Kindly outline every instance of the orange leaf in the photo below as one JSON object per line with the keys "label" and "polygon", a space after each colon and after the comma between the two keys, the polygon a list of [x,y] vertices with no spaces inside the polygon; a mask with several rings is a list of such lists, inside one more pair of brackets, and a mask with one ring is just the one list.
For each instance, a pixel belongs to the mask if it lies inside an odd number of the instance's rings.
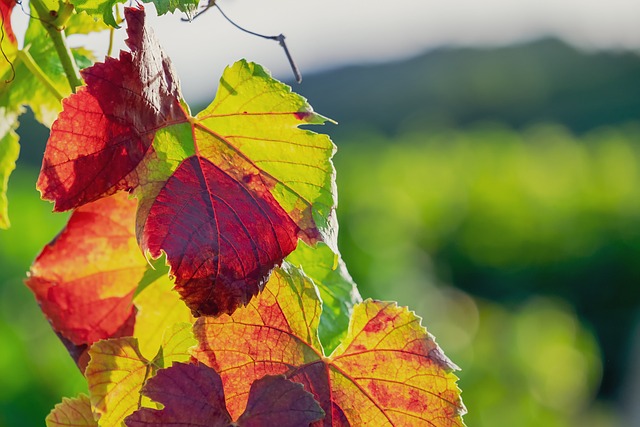
{"label": "orange leaf", "polygon": [[327,415],[321,425],[330,426],[344,425],[409,426],[422,425],[445,426],[463,426],[462,415],[465,411],[453,371],[457,368],[446,357],[414,313],[393,303],[368,300],[355,306],[347,335],[331,356],[325,356],[317,336],[321,305],[314,284],[298,270],[286,264],[282,268],[276,269],[264,292],[246,307],[229,316],[198,319],[194,327],[195,336],[200,343],[194,354],[197,359],[217,370],[223,379],[228,410],[233,417],[237,417],[246,404],[250,383],[265,375],[283,374],[288,378],[301,383],[314,395]]}
{"label": "orange leaf", "polygon": [[78,209],[72,214],[66,227],[41,253],[33,263],[26,284],[34,293],[43,311],[50,321],[55,331],[78,347],[98,340],[115,336],[122,327],[128,324],[134,314],[133,294],[147,267],[147,263],[138,246],[134,235],[135,201],[129,200],[126,194],[122,193],[86,205]]}

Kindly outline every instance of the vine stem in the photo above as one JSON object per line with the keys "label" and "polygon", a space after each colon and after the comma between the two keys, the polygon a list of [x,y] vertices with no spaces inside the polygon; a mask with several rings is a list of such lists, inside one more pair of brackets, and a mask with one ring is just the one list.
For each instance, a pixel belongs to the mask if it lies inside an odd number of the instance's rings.
{"label": "vine stem", "polygon": [[55,96],[56,96],[58,100],[62,100],[65,96],[57,89],[53,83],[43,71],[37,64],[29,53],[26,47],[25,49],[17,51],[17,57],[29,70],[32,74],[36,76],[41,83],[45,85],[50,92]]}
{"label": "vine stem", "polygon": [[70,16],[69,7],[74,8],[70,4],[60,1],[60,11],[49,11],[43,0],[31,0],[41,22],[48,33],[53,43],[60,60],[71,89],[71,91],[75,93],[77,87],[82,86],[82,81],[78,67],[73,57],[70,49],[66,41],[66,37],[64,31],[64,24],[59,17],[64,21]]}

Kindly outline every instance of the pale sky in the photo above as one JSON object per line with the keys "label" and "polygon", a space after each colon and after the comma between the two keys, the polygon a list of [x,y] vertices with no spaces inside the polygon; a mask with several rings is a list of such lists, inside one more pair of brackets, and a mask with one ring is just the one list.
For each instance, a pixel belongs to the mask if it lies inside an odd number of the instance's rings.
{"label": "pale sky", "polygon": [[[640,51],[640,0],[396,0],[392,1],[372,0],[217,0],[219,4],[230,18],[250,30],[270,35],[285,34],[290,49],[303,75],[341,66],[412,57],[435,47],[448,46],[496,46],[548,36],[555,36],[584,49],[619,49]],[[180,22],[179,15],[155,16],[152,6],[146,5],[154,29],[173,61],[181,78],[183,91],[188,101],[208,101],[212,96],[223,67],[241,58],[261,63],[280,79],[293,80],[284,54],[276,42],[248,35],[236,30],[214,8],[191,23]],[[99,34],[91,37],[91,44],[100,59],[106,54],[107,36]],[[125,32],[120,30],[118,47],[124,47]]]}

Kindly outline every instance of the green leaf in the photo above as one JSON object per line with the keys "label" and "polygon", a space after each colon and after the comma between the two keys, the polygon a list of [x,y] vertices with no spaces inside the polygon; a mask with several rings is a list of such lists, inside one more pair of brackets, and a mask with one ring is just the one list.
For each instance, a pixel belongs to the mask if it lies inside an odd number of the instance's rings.
{"label": "green leaf", "polygon": [[124,0],[72,0],[71,2],[79,12],[85,12],[95,20],[99,20],[114,28],[119,28],[119,27],[114,14],[114,7],[120,3],[124,3]]}
{"label": "green leaf", "polygon": [[169,12],[175,12],[177,9],[187,14],[187,17],[190,19],[195,15],[199,1],[197,0],[144,0],[145,3],[152,3],[155,5],[158,15],[163,15]]}
{"label": "green leaf", "polygon": [[287,261],[301,269],[307,276],[311,278],[318,288],[322,302],[322,314],[320,319],[319,332],[320,339],[327,355],[336,348],[343,336],[345,336],[354,305],[363,301],[356,286],[349,274],[345,265],[340,256],[334,253],[327,245],[320,243],[314,248],[300,242],[297,249],[288,256]]}
{"label": "green leaf", "polygon": [[[55,48],[42,23],[36,19],[31,19],[25,35],[24,46],[21,53],[15,60],[15,78],[11,80],[11,73],[10,69],[5,71],[2,80],[10,80],[7,84],[0,85],[0,108],[16,109],[23,105],[27,105],[31,107],[37,120],[49,128],[62,108],[60,97],[70,95],[71,89]],[[74,15],[70,20],[71,28],[78,33],[83,33],[91,29],[81,22],[84,17]],[[74,57],[79,64],[86,66],[93,62],[92,58],[87,55],[87,50],[74,50]],[[29,57],[33,65],[28,66],[25,56]],[[52,88],[43,83],[43,79],[47,79]],[[31,13],[35,16],[36,12],[32,9]],[[38,69],[34,72],[34,67]]]}
{"label": "green leaf", "polygon": [[101,19],[96,19],[85,12],[76,10],[76,13],[73,14],[65,26],[65,32],[67,36],[75,34],[88,34],[94,32],[101,32],[109,29],[109,26]]}
{"label": "green leaf", "polygon": [[1,106],[0,109],[0,146],[0,228],[6,229],[10,226],[8,215],[8,201],[6,195],[10,173],[15,169],[15,161],[17,160],[20,148],[18,142],[18,135],[13,131],[17,125],[17,115],[13,114],[7,114]]}

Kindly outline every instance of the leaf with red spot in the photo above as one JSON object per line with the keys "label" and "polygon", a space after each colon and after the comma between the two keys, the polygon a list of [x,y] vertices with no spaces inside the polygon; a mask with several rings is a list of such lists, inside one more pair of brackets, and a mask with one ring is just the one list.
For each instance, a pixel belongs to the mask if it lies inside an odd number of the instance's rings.
{"label": "leaf with red spot", "polygon": [[139,200],[137,238],[143,250],[155,259],[165,252],[178,291],[195,315],[228,313],[245,304],[262,289],[272,269],[294,250],[299,237],[312,244],[322,239],[336,251],[335,200],[335,171],[330,160],[335,148],[327,136],[300,129],[299,125],[324,123],[326,119],[312,111],[305,99],[293,93],[289,87],[275,80],[260,66],[242,60],[224,71],[215,101],[195,117],[190,116],[180,97],[177,80],[166,56],[145,24],[143,9],[125,10],[131,54],[123,52],[118,60],[109,59],[82,72],[88,85],[64,101],[64,110],[53,126],[38,184],[44,198],[55,200],[57,210],[68,209],[122,189],[131,189]]}
{"label": "leaf with red spot", "polygon": [[149,380],[142,389],[142,394],[163,405],[163,409],[142,408],[125,419],[125,426],[130,427],[159,426],[175,426],[194,427],[198,426],[225,427],[232,425],[242,427],[276,426],[283,427],[303,427],[323,418],[325,414],[311,395],[301,385],[288,380],[281,376],[267,376],[252,382],[249,392],[246,409],[234,423],[226,408],[224,392],[220,376],[211,368],[202,364],[191,364],[175,363],[172,367],[158,371],[157,375]]}
{"label": "leaf with red spot", "polygon": [[316,425],[333,426],[387,425],[406,426],[423,425],[446,426],[463,426],[462,415],[465,411],[453,372],[456,368],[446,357],[414,313],[393,303],[366,300],[354,307],[347,333],[342,342],[329,356],[325,355],[318,339],[321,305],[315,286],[302,272],[286,264],[280,269],[276,269],[263,293],[244,308],[232,314],[198,319],[194,327],[195,335],[200,344],[193,354],[197,359],[220,372],[224,384],[228,410],[233,417],[245,406],[251,382],[265,375],[283,374],[289,379],[302,383],[315,397],[328,415]]}
{"label": "leaf with red spot", "polygon": [[135,308],[133,302],[134,293],[147,268],[147,263],[136,243],[134,232],[135,201],[129,200],[126,194],[122,193],[82,206],[72,214],[66,227],[41,253],[33,263],[26,284],[34,293],[44,313],[48,318],[56,332],[66,339],[71,346],[89,345],[99,340],[123,334],[130,335]]}

